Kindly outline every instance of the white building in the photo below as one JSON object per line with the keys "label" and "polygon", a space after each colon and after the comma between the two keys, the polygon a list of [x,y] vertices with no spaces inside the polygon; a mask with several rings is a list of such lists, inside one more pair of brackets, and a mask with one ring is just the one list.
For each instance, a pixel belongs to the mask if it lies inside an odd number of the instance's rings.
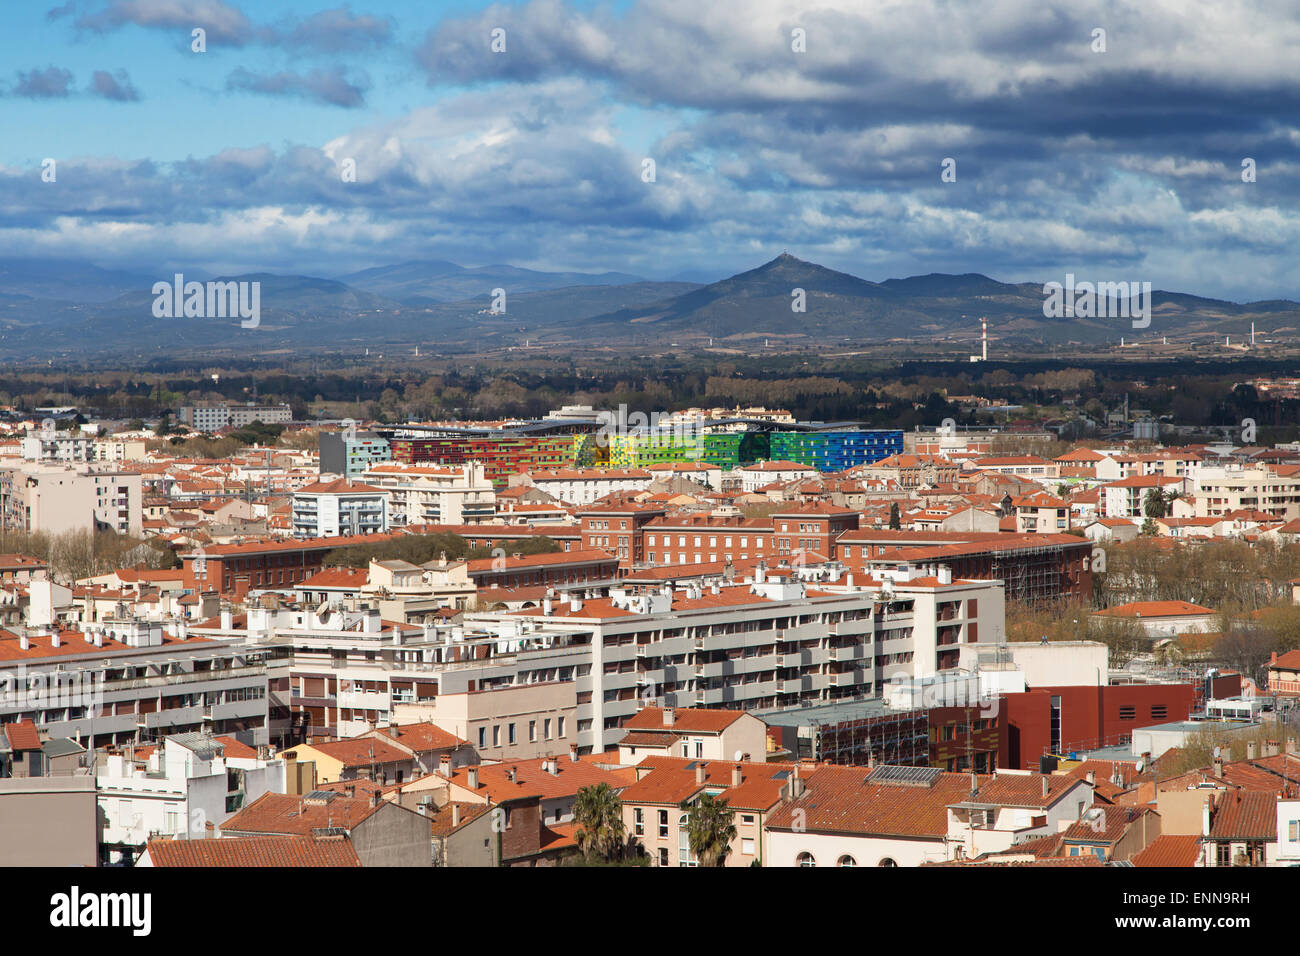
{"label": "white building", "polygon": [[388,492],[383,489],[363,484],[354,484],[345,479],[338,479],[330,482],[316,482],[295,490],[292,497],[292,516],[293,534],[297,537],[329,537],[384,533],[389,529]]}
{"label": "white building", "polygon": [[266,792],[285,793],[285,766],[282,760],[269,758],[231,738],[217,738],[197,732],[169,736],[142,759],[135,759],[133,751],[110,755],[97,773],[98,801],[102,821],[101,842],[119,860],[136,855],[153,835],[204,840],[208,835],[208,825],[217,826]]}
{"label": "white building", "polygon": [[393,525],[443,524],[461,525],[488,522],[495,518],[495,490],[490,480],[486,479],[483,463],[470,462],[457,466],[425,466],[396,463],[378,464],[366,470],[362,476],[367,485],[383,490],[389,494],[389,513]]}

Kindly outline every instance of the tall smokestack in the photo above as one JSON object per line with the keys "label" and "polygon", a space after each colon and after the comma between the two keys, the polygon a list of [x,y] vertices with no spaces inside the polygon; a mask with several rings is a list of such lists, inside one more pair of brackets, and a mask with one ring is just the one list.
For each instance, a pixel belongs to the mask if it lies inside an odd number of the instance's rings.
{"label": "tall smokestack", "polygon": [[982,335],[982,360],[987,362],[987,317],[981,317]]}

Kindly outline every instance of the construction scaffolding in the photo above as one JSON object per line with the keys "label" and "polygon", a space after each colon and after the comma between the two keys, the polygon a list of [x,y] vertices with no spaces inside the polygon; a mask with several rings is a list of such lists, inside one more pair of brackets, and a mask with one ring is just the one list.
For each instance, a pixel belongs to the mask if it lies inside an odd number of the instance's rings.
{"label": "construction scaffolding", "polygon": [[883,764],[926,767],[930,761],[929,713],[923,709],[888,713],[852,720],[814,725],[812,729],[812,759],[838,764],[863,766]]}

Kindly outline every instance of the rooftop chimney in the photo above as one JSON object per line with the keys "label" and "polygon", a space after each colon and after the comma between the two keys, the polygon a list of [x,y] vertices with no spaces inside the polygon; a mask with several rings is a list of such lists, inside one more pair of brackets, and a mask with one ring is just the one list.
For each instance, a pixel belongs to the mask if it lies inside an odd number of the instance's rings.
{"label": "rooftop chimney", "polygon": [[743,780],[743,774],[742,765],[738,763],[733,768],[732,772],[731,787],[739,787]]}
{"label": "rooftop chimney", "polygon": [[512,765],[508,771],[508,778],[511,783],[517,782],[517,766]]}
{"label": "rooftop chimney", "polygon": [[61,646],[61,637],[57,627],[56,627],[51,630],[51,647],[57,648]]}
{"label": "rooftop chimney", "polygon": [[1246,744],[1246,760],[1255,760],[1258,756],[1258,742],[1254,740],[1249,740]]}
{"label": "rooftop chimney", "polygon": [[577,744],[570,744],[570,758],[571,762],[578,762],[578,748]]}
{"label": "rooftop chimney", "polygon": [[455,802],[452,802],[451,807],[451,824],[453,829],[459,826],[460,822],[460,817],[459,804]]}
{"label": "rooftop chimney", "polygon": [[1095,771],[1088,771],[1086,774],[1086,780],[1089,785],[1095,786],[1096,782],[1096,775]]}
{"label": "rooftop chimney", "polygon": [[675,712],[673,708],[664,708],[662,717],[663,721],[663,725],[670,727],[675,725]]}
{"label": "rooftop chimney", "polygon": [[1043,775],[1041,779],[1042,787],[1042,796],[1045,800],[1049,796],[1050,784],[1047,775]]}
{"label": "rooftop chimney", "polygon": [[470,766],[467,771],[467,784],[469,789],[473,790],[477,790],[479,786],[478,766]]}
{"label": "rooftop chimney", "polygon": [[706,775],[705,764],[702,762],[697,762],[695,767],[696,773],[696,781],[697,785],[701,785],[705,783]]}
{"label": "rooftop chimney", "polygon": [[445,777],[451,777],[452,765],[450,754],[444,754],[440,757],[439,768],[439,773]]}
{"label": "rooftop chimney", "polygon": [[1213,759],[1212,768],[1213,775],[1218,779],[1223,779],[1223,761],[1221,757]]}
{"label": "rooftop chimney", "polygon": [[26,650],[30,649],[30,642],[29,638],[25,632],[19,632],[19,649]]}

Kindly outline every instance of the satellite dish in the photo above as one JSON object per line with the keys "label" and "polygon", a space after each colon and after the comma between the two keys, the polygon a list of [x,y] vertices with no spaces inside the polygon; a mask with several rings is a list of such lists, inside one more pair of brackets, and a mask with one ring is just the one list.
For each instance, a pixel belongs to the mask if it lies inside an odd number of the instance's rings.
{"label": "satellite dish", "polygon": [[1137,773],[1143,773],[1145,766],[1145,762],[1141,759],[1139,759],[1136,764],[1135,768]]}
{"label": "satellite dish", "polygon": [[1220,746],[1215,746],[1213,752],[1213,756],[1215,760],[1220,759],[1221,755],[1221,750]]}
{"label": "satellite dish", "polygon": [[744,752],[740,750],[736,750],[734,754],[734,760],[737,762],[741,762],[743,759]]}

